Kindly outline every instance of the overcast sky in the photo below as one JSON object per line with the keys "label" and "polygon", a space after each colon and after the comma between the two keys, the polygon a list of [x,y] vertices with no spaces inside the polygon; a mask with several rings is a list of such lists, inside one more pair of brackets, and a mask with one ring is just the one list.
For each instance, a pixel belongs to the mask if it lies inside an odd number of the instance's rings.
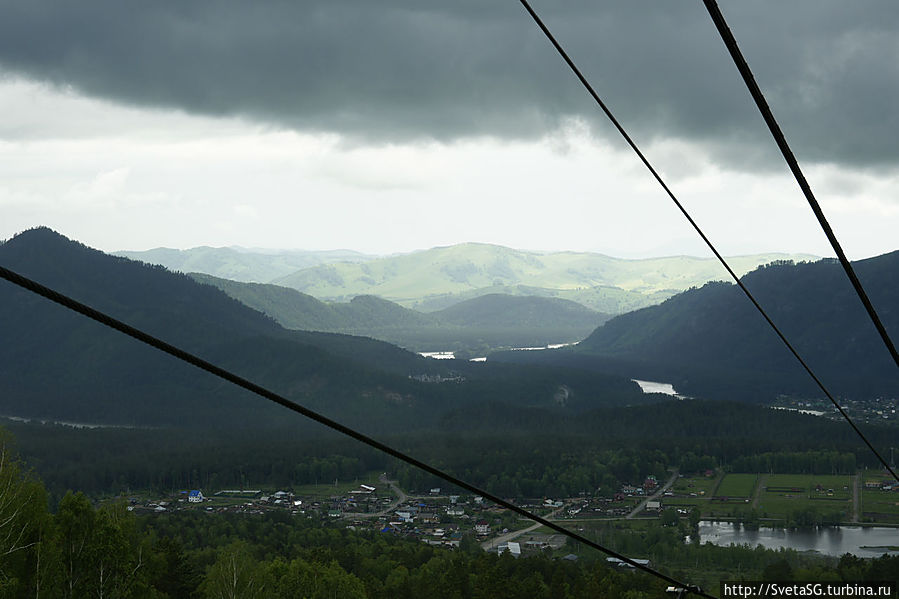
{"label": "overcast sky", "polygon": [[[607,122],[516,0],[430,0],[237,2],[0,1],[0,239],[42,224],[105,251],[207,245],[319,249],[348,248],[370,253],[392,253],[468,241],[490,242],[524,249],[600,251],[623,257],[677,254],[708,255],[694,233]],[[604,2],[534,0],[535,8],[708,234],[725,254],[783,251],[833,254],[782,160],[699,0],[611,0]],[[792,0],[723,1],[720,5],[828,217],[851,259],[881,254],[899,247],[899,8],[894,1]]]}

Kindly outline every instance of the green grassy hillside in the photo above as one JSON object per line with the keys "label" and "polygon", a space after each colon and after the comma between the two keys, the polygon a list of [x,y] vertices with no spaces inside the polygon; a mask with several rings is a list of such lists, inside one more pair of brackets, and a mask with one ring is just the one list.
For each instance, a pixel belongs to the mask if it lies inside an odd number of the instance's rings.
{"label": "green grassy hillside", "polygon": [[367,260],[372,257],[348,250],[316,251],[291,250],[287,251],[273,251],[251,250],[240,248],[224,248],[198,247],[186,250],[163,248],[157,248],[145,251],[116,251],[114,255],[148,263],[161,265],[172,271],[189,272],[198,272],[237,281],[264,283],[302,269],[328,263],[344,261],[350,262]]}
{"label": "green grassy hillside", "polygon": [[[494,245],[469,243],[372,260],[364,263],[337,263],[308,268],[275,280],[276,284],[290,287],[319,298],[344,301],[358,295],[377,295],[405,306],[425,310],[441,309],[464,299],[495,293],[555,297],[576,301],[599,312],[618,313],[658,303],[680,291],[713,280],[726,278],[726,273],[716,260],[683,256],[641,260],[623,260],[598,254],[569,252],[545,253],[522,251]],[[773,254],[733,257],[730,262],[740,275],[762,264],[785,258],[808,258]]]}

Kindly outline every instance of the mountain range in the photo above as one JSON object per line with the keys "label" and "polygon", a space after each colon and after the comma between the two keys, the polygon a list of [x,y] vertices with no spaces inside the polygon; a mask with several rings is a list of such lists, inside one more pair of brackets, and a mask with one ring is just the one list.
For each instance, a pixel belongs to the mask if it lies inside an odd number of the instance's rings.
{"label": "mountain range", "polygon": [[[104,254],[42,227],[26,231],[0,245],[0,264],[237,373],[329,416],[370,430],[400,430],[433,426],[447,412],[463,413],[472,403],[495,402],[513,409],[534,408],[577,412],[605,405],[638,404],[647,401],[634,383],[622,377],[564,369],[432,360],[373,339],[319,332],[287,330],[263,314],[231,298],[216,288],[163,268]],[[4,281],[0,283],[0,339],[0,415],[131,426],[252,427],[291,426],[283,410]]]}
{"label": "mountain range", "polygon": [[[43,228],[30,230],[0,244],[0,264],[221,365],[327,415],[374,430],[422,430],[451,422],[458,428],[477,413],[497,420],[477,422],[482,430],[512,422],[539,421],[546,412],[567,420],[596,409],[657,400],[642,395],[630,378],[671,382],[682,392],[699,397],[765,403],[780,394],[807,396],[818,393],[733,284],[713,282],[677,295],[660,304],[615,317],[598,327],[576,347],[550,351],[493,353],[486,363],[429,360],[383,341],[345,334],[290,330],[213,285],[229,286],[207,277],[206,284],[163,268],[104,254]],[[144,426],[284,427],[282,411],[10,284],[0,283],[0,337],[0,414],[92,423]],[[813,263],[778,262],[749,272],[742,279],[830,388],[845,397],[899,396],[899,376],[838,264],[825,260]],[[372,296],[342,304],[329,304],[285,288],[248,285],[261,296],[280,293],[304,308],[294,312],[320,328],[357,326],[414,327],[440,322],[441,326],[478,329],[547,318],[535,299],[488,296],[432,314],[421,314]],[[899,336],[899,251],[855,263],[857,271],[891,336]],[[553,301],[547,304],[557,313],[583,314],[583,307]]]}
{"label": "mountain range", "polygon": [[[160,249],[143,252],[121,252],[117,254],[184,272],[196,272],[244,282],[272,283],[291,288],[323,300],[346,302],[359,295],[375,295],[423,312],[441,310],[461,301],[490,294],[549,297],[572,300],[601,313],[618,314],[658,303],[677,293],[713,280],[725,279],[727,274],[715,259],[680,256],[654,259],[628,260],[587,252],[534,252],[481,243],[466,243],[403,254],[376,258],[347,252],[325,253],[258,253],[230,248],[197,248],[185,251]],[[806,260],[814,256],[770,253],[728,258],[737,274],[743,274],[762,264],[781,259]],[[317,265],[303,264],[290,272],[285,271],[300,260],[318,260]]]}

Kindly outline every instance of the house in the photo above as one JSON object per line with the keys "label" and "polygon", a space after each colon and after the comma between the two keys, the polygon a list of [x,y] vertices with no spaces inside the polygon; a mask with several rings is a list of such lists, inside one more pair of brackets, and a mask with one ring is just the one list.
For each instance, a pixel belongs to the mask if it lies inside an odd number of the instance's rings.
{"label": "house", "polygon": [[436,513],[428,512],[420,512],[419,516],[419,520],[424,524],[431,524],[438,523],[440,519]]}
{"label": "house", "polygon": [[484,534],[483,535],[489,534],[490,530],[489,523],[488,525],[487,521],[482,519],[477,522],[475,526],[475,530],[478,535]]}
{"label": "house", "polygon": [[191,503],[198,503],[203,502],[205,498],[200,490],[190,490],[188,497],[188,501]]}
{"label": "house", "polygon": [[646,504],[646,509],[649,510],[661,510],[662,506],[661,501],[655,500],[649,500]]}

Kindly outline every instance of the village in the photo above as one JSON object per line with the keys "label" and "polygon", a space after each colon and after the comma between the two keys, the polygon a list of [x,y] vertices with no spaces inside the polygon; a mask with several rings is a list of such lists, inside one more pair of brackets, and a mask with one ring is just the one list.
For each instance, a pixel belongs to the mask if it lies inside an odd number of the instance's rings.
{"label": "village", "polygon": [[[872,398],[840,398],[840,407],[857,422],[868,424],[879,424],[893,426],[899,426],[899,418],[897,418],[897,407],[899,407],[899,399],[887,397],[876,397]],[[771,408],[788,410],[822,417],[837,421],[842,421],[843,417],[830,401],[821,398],[815,399],[798,398],[782,396],[773,404]]]}
{"label": "village", "polygon": [[[419,540],[430,545],[458,548],[464,542],[477,542],[483,549],[500,553],[507,551],[515,557],[548,550],[561,556],[565,551],[565,537],[537,525],[478,496],[447,493],[443,488],[433,488],[423,492],[405,492],[382,473],[376,482],[339,485],[340,492],[328,493],[329,485],[312,486],[299,490],[223,489],[207,494],[198,489],[177,491],[164,499],[128,498],[128,510],[139,513],[162,514],[175,511],[194,510],[212,514],[245,514],[258,515],[278,511],[297,517],[312,518],[354,530],[367,530]],[[515,504],[549,520],[570,521],[590,519],[659,518],[662,489],[655,477],[648,477],[640,486],[624,485],[610,497],[585,495],[574,498],[508,499]]]}

